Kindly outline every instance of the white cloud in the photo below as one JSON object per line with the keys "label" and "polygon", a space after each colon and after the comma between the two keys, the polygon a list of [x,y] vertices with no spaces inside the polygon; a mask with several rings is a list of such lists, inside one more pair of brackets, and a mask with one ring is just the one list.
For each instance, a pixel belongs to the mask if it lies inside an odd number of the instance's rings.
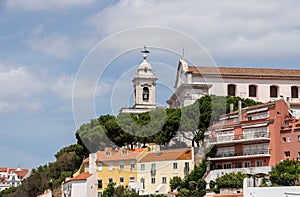
{"label": "white cloud", "polygon": [[92,97],[105,95],[107,93],[112,89],[110,85],[105,83],[96,84],[96,83],[89,80],[88,79],[77,81],[76,85],[77,91],[75,91],[79,94],[73,95],[73,91],[74,81],[75,80],[74,76],[70,76],[62,75],[57,77],[51,87],[53,92],[59,96],[63,99],[70,99],[74,96],[76,96],[78,100],[79,99],[88,99]]}
{"label": "white cloud", "polygon": [[300,47],[299,43],[300,37],[299,31],[300,23],[299,1],[289,1],[282,4],[282,1],[276,0],[269,4],[268,1],[222,1],[172,1],[142,0],[136,1],[122,0],[115,5],[102,10],[87,20],[87,24],[94,28],[100,33],[108,35],[130,28],[146,26],[159,26],[177,29],[193,37],[211,51],[213,56],[220,57],[248,57],[257,58],[266,55],[271,58],[280,56],[289,59],[290,56],[296,57],[300,55]]}
{"label": "white cloud", "polygon": [[40,25],[33,30],[30,36],[25,42],[28,45],[34,50],[40,52],[44,53],[53,57],[57,57],[59,58],[66,59],[70,57],[71,50],[72,50],[70,37],[66,35],[57,32],[51,33],[45,35],[44,29],[42,25]]}
{"label": "white cloud", "polygon": [[36,74],[31,73],[26,67],[15,67],[5,66],[0,64],[0,90],[1,94],[0,95],[0,99],[3,99],[11,97],[26,98],[34,94],[37,94],[45,90],[45,88],[42,79],[43,75],[42,73]]}
{"label": "white cloud", "polygon": [[21,0],[6,0],[6,6],[9,8],[14,8],[32,11],[39,10],[54,10],[65,9],[75,7],[89,6],[95,2],[95,0],[25,0],[27,1]]}
{"label": "white cloud", "polygon": [[43,25],[39,25],[31,30],[27,39],[24,40],[24,43],[29,46],[32,50],[48,55],[48,56],[66,60],[66,59],[70,59],[75,56],[78,52],[82,52],[82,51],[86,52],[92,49],[99,41],[99,40],[93,37],[80,37],[73,38],[65,33],[57,32],[48,32],[45,30]]}

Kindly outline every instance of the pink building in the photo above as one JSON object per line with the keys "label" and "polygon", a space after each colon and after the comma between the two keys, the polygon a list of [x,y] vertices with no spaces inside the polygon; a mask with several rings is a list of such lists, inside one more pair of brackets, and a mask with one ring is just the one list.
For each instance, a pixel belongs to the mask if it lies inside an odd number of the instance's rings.
{"label": "pink building", "polygon": [[211,170],[209,179],[213,179],[225,172],[243,171],[245,173],[249,174],[266,173],[271,170],[271,166],[275,165],[286,158],[293,159],[299,158],[300,154],[300,122],[290,116],[291,112],[287,103],[282,99],[276,101],[254,106],[244,108],[221,116],[219,122],[209,127],[206,133],[208,146],[215,148],[216,153],[208,158],[210,171]]}

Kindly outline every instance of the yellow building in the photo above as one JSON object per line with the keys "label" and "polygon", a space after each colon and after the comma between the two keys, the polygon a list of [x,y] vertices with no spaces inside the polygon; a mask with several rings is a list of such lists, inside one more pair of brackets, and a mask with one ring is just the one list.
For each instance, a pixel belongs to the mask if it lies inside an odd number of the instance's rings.
{"label": "yellow building", "polygon": [[194,148],[184,148],[182,149],[173,149],[151,152],[146,155],[138,160],[138,164],[137,168],[138,172],[137,177],[138,181],[141,183],[142,187],[139,194],[167,194],[170,190],[169,183],[170,179],[176,176],[183,178],[189,172],[194,169]]}
{"label": "yellow building", "polygon": [[[141,158],[146,155],[146,152],[150,150],[148,148],[126,149],[122,149],[114,150],[111,148],[107,148],[103,151],[96,152],[96,169],[98,181],[98,196],[101,196],[104,190],[111,181],[117,184],[115,185],[120,185],[127,186],[131,183],[137,183],[137,160]],[[88,170],[89,159],[85,159],[85,171],[89,171]]]}

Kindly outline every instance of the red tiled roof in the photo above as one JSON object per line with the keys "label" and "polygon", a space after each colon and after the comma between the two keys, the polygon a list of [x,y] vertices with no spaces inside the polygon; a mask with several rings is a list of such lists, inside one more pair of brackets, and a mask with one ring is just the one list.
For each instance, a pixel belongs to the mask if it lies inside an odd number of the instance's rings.
{"label": "red tiled roof", "polygon": [[152,152],[147,154],[146,156],[139,160],[139,162],[144,162],[159,161],[176,160],[180,160],[191,159],[192,157],[191,149],[189,148],[185,149],[178,149],[166,150],[158,152]]}
{"label": "red tiled roof", "polygon": [[[136,149],[127,149],[111,150],[111,156],[107,157],[106,155],[106,151],[98,151],[97,154],[97,161],[105,161],[122,160],[127,160],[136,159],[137,156],[142,152],[146,150],[146,148],[140,148]],[[122,150],[126,150],[127,152],[127,154],[125,155],[122,154]]]}
{"label": "red tiled roof", "polygon": [[194,73],[196,73],[204,75],[221,75],[242,76],[254,76],[259,77],[257,76],[270,77],[300,77],[300,70],[282,69],[261,68],[240,68],[220,67],[215,67],[195,66],[191,66],[187,68]]}
{"label": "red tiled roof", "polygon": [[90,172],[84,172],[80,174],[72,178],[71,178],[64,183],[66,183],[72,181],[87,180],[87,178],[88,178],[93,175],[88,173]]}

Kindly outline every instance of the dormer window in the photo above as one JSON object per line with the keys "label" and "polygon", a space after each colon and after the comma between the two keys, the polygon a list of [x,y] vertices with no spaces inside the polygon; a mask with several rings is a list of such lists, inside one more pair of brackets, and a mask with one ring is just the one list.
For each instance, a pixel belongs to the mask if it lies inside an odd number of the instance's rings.
{"label": "dormer window", "polygon": [[144,72],[147,73],[147,68],[146,69],[145,67]]}
{"label": "dormer window", "polygon": [[110,152],[107,151],[106,153],[106,157],[110,157],[111,153],[110,155]]}
{"label": "dormer window", "polygon": [[122,155],[127,155],[127,150],[122,150]]}

